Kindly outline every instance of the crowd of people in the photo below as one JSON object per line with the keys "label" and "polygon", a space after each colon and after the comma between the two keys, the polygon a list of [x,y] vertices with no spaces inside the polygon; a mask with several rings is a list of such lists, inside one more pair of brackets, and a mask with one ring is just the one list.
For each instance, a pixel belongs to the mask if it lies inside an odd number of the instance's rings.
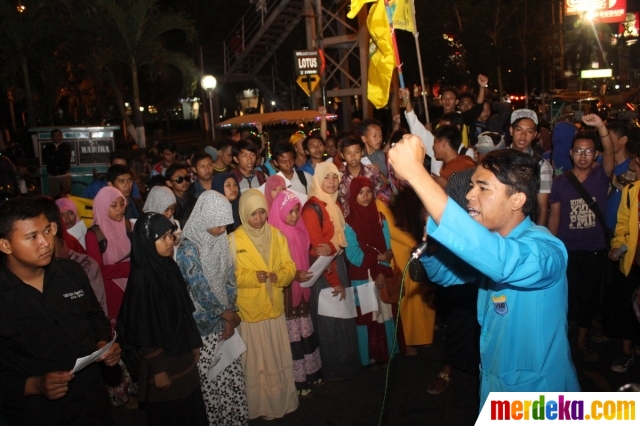
{"label": "crowd of people", "polygon": [[[579,391],[567,333],[568,323],[577,324],[576,352],[587,363],[600,358],[592,343],[622,338],[621,355],[611,362],[612,371],[625,372],[634,361],[639,330],[630,299],[640,279],[640,251],[638,247],[640,139],[629,125],[586,113],[579,123],[559,121],[545,142],[536,112],[485,99],[486,76],[478,76],[478,95],[442,88],[443,116],[435,123],[423,125],[413,109],[409,91],[401,88],[399,96],[406,101],[405,117],[395,116],[393,130],[370,118],[361,121],[356,132],[328,133],[323,107],[321,132],[285,134],[272,138],[258,126],[258,133],[234,132],[231,137],[180,160],[174,143],[162,141],[157,145],[158,162],[130,162],[126,153],[113,152],[108,170],[84,190],[83,197],[93,199],[92,226],[82,221],[76,204],[67,197],[10,200],[0,207],[1,294],[0,299],[0,394],[3,415],[13,424],[39,424],[50,418],[52,406],[65,424],[101,424],[109,405],[145,406],[148,425],[245,425],[251,418],[277,419],[297,409],[300,399],[312,396],[315,387],[358,376],[363,366],[377,371],[398,354],[415,355],[419,347],[432,344],[438,314],[446,331],[441,371],[425,387],[432,395],[446,391],[454,368],[480,375],[482,404],[490,391]],[[400,293],[402,273],[422,240],[429,240],[428,254],[421,259],[428,277],[406,276]],[[100,359],[106,365],[72,373],[74,360],[106,345],[117,335],[115,342]],[[327,297],[342,304],[354,299],[355,318],[335,317],[324,311]],[[375,288],[378,304],[374,311],[363,310],[365,288]],[[321,256],[331,256],[329,266],[316,278],[308,269]],[[589,334],[593,319],[602,304],[602,332]],[[602,286],[610,288],[604,301],[599,300]],[[33,296],[33,287],[45,297]]]}

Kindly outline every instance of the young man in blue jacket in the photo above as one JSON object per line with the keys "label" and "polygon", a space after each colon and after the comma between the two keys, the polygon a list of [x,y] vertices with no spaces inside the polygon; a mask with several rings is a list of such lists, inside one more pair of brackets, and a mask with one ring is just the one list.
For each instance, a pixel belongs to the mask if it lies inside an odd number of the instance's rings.
{"label": "young man in blue jacket", "polygon": [[390,162],[398,178],[407,180],[418,194],[430,216],[427,229],[430,246],[428,256],[423,256],[422,261],[432,281],[445,286],[473,282],[478,284],[478,320],[481,326],[480,347],[481,362],[480,383],[480,408],[492,392],[567,392],[580,390],[567,339],[567,282],[566,277],[567,255],[564,245],[545,228],[535,225],[529,217],[535,212],[539,185],[539,164],[530,156],[512,149],[490,152],[478,166],[471,179],[466,211],[451,200],[423,167],[424,147],[418,136],[407,135],[389,153]]}

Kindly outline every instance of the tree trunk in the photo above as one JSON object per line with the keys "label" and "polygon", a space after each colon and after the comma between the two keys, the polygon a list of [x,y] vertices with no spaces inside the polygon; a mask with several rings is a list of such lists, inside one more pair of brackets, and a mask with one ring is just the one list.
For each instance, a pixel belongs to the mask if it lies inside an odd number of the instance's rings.
{"label": "tree trunk", "polygon": [[140,110],[140,99],[138,77],[137,64],[133,60],[132,65],[133,102],[132,112],[134,124],[137,135],[138,144],[139,148],[144,149],[146,148],[146,139],[143,116]]}
{"label": "tree trunk", "polygon": [[116,103],[121,116],[124,121],[126,128],[127,133],[131,136],[136,143],[138,143],[137,135],[133,124],[128,114],[127,114],[122,93],[116,81],[110,66],[106,66],[104,70],[106,79],[112,90],[116,99]]}
{"label": "tree trunk", "polygon": [[528,81],[528,77],[526,71],[524,73],[524,84],[525,104],[525,108],[528,109],[529,107],[529,100]]}
{"label": "tree trunk", "polygon": [[504,100],[503,83],[502,78],[501,67],[500,64],[497,68],[498,84],[499,94],[499,98],[500,102],[503,102]]}
{"label": "tree trunk", "polygon": [[33,96],[30,81],[28,66],[26,58],[23,57],[21,61],[21,65],[24,77],[24,82],[26,94],[27,110],[29,127],[33,128],[38,126],[38,122],[33,101]]}

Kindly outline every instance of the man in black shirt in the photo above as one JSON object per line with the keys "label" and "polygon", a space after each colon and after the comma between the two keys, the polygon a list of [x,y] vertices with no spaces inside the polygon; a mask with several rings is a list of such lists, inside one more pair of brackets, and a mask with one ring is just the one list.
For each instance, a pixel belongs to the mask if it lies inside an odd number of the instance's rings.
{"label": "man in black shirt", "polygon": [[[12,199],[0,206],[0,250],[3,254],[0,264],[0,397],[3,414],[10,425],[110,425],[110,406],[99,363],[92,364],[80,371],[72,373],[76,359],[86,356],[108,344],[111,336],[110,325],[96,299],[86,275],[78,263],[69,260],[53,258],[56,224],[49,222],[44,215],[42,205],[31,199]],[[117,367],[120,357],[120,346],[116,343],[102,356],[101,361],[108,367]]]}
{"label": "man in black shirt", "polygon": [[42,150],[42,162],[46,165],[48,176],[49,195],[54,198],[60,194],[66,194],[70,192],[71,186],[70,161],[71,161],[71,149],[69,145],[62,142],[63,136],[61,130],[55,129],[50,133],[53,143],[46,145]]}

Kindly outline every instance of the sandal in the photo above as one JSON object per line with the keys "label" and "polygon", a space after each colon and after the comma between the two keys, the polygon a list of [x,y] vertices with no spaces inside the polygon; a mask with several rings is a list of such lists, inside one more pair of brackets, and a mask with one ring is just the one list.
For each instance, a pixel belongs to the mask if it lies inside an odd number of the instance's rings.
{"label": "sandal", "polygon": [[299,397],[307,397],[311,395],[312,394],[312,390],[310,389],[303,389],[301,390],[297,390],[297,393]]}
{"label": "sandal", "polygon": [[427,391],[429,394],[436,395],[442,393],[446,389],[449,384],[451,380],[450,375],[442,372],[439,372],[437,376],[433,380],[428,383],[427,387]]}
{"label": "sandal", "polygon": [[581,357],[583,361],[588,362],[594,362],[599,360],[599,356],[597,352],[590,348],[586,349],[584,349],[578,350],[578,353]]}
{"label": "sandal", "polygon": [[318,379],[318,380],[311,382],[311,384],[321,386],[319,385],[324,385],[326,382],[321,378]]}

